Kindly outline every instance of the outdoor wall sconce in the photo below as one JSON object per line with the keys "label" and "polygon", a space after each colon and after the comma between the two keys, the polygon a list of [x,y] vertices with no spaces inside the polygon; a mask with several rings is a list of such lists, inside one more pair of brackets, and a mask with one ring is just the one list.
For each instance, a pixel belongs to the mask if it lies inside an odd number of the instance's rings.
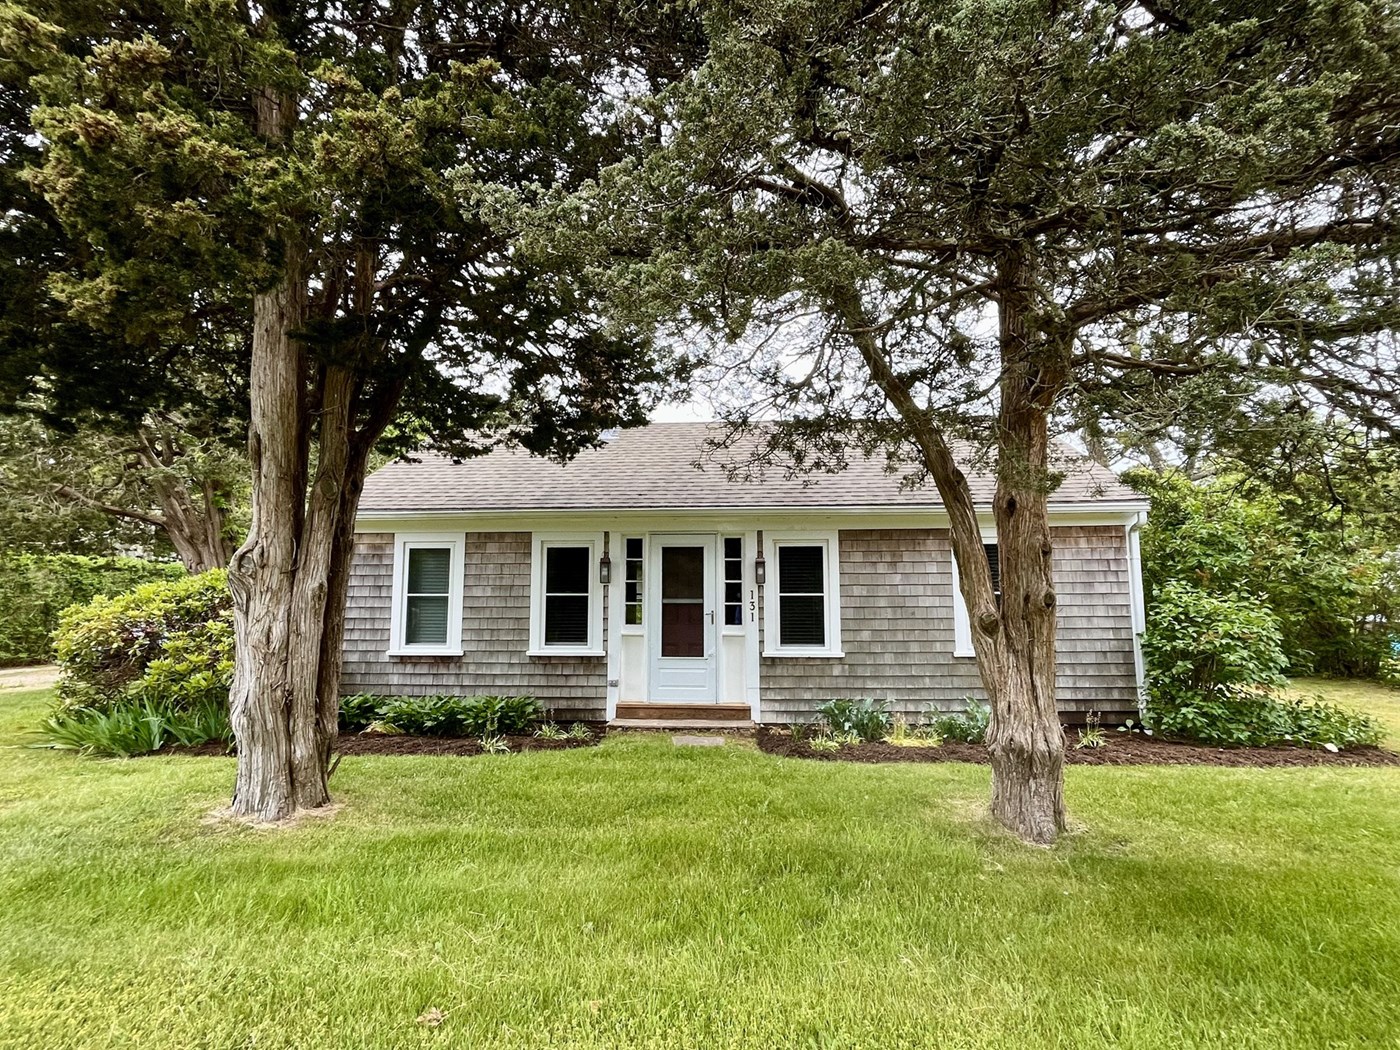
{"label": "outdoor wall sconce", "polygon": [[755,580],[758,585],[763,585],[766,580],[766,562],[763,552],[760,550],[756,555],[754,564],[755,576]]}
{"label": "outdoor wall sconce", "polygon": [[608,554],[604,553],[599,562],[599,580],[601,585],[607,585],[610,583],[611,571],[611,562]]}

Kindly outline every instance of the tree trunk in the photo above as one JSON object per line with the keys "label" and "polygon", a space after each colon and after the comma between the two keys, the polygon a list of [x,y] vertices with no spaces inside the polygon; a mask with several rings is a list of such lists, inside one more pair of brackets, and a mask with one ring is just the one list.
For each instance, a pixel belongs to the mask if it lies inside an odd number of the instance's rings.
{"label": "tree trunk", "polygon": [[[371,448],[397,409],[404,381],[384,382],[367,397],[362,378],[348,363],[312,364],[296,335],[304,326],[307,312],[306,250],[290,237],[282,249],[282,281],[255,297],[250,394],[251,528],[229,567],[236,628],[236,658],[230,708],[239,757],[232,809],[235,814],[269,822],[329,803],[328,776],[337,731],[343,623],[355,519]],[[294,118],[296,100],[268,92],[254,99],[259,130],[271,141],[284,139]],[[373,288],[374,256],[365,251],[355,276],[368,291],[356,305],[367,313]],[[307,489],[311,442],[316,442],[316,471]]]}
{"label": "tree trunk", "polygon": [[1025,841],[1051,844],[1066,824],[1063,797],[1063,738],[1055,702],[1055,596],[1051,576],[1052,547],[1048,525],[1048,414],[1064,381],[1065,348],[1036,339],[1027,326],[1030,302],[1028,263],[1023,253],[1011,253],[1002,261],[998,290],[1003,368],[997,437],[998,481],[994,508],[1000,557],[1002,600],[998,605],[970,487],[934,417],[913,396],[906,381],[893,370],[874,336],[875,328],[853,288],[834,300],[871,375],[907,427],[949,516],[951,543],[958,562],[960,590],[969,614],[979,673],[993,712],[987,741],[992,763],[992,814]]}
{"label": "tree trunk", "polygon": [[1029,331],[1030,294],[1026,258],[1018,252],[1002,260],[998,284],[1002,365],[995,514],[1000,565],[1001,601],[997,629],[988,631],[989,614],[974,622],[974,644],[993,713],[987,739],[992,768],[992,815],[1027,841],[1050,844],[1064,828],[1063,773],[1064,746],[1055,697],[1057,601],[1052,578],[1052,544],[1048,521],[1049,463],[1048,415],[1065,376],[1065,347]]}
{"label": "tree trunk", "polygon": [[[293,747],[306,747],[306,729],[295,724],[304,714],[293,695],[297,676],[319,678],[319,667],[304,665],[304,648],[294,645],[293,630],[305,622],[293,602],[308,599],[308,586],[297,579],[311,552],[298,550],[300,526],[304,518],[307,433],[304,420],[305,354],[293,335],[303,324],[306,308],[305,248],[292,236],[283,237],[280,282],[254,296],[250,400],[249,458],[252,477],[250,532],[230,563],[230,582],[235,614],[235,672],[229,700],[238,764],[232,807],[234,814],[272,822],[286,817],[299,806],[314,807],[328,802],[323,774],[305,779],[305,766],[294,767]],[[253,98],[257,131],[273,143],[287,140],[295,120],[295,99],[280,91],[264,90]]]}

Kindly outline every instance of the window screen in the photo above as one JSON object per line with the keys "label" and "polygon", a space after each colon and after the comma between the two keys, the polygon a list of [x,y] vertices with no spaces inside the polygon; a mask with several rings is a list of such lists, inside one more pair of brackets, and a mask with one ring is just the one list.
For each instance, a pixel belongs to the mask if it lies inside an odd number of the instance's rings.
{"label": "window screen", "polygon": [[545,565],[543,621],[544,645],[587,645],[589,641],[590,569],[590,547],[550,546],[544,549]]}
{"label": "window screen", "polygon": [[820,545],[780,545],[778,550],[779,644],[783,646],[822,646],[826,644],[825,573],[825,548]]}
{"label": "window screen", "polygon": [[404,638],[407,645],[446,645],[448,632],[452,553],[451,549],[426,547],[410,547],[407,552],[408,568],[405,592],[405,611]]}

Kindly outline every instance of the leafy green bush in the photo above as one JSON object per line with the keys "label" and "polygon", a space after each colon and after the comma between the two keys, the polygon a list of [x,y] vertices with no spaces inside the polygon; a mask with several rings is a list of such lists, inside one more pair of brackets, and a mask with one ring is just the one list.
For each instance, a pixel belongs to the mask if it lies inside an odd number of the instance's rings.
{"label": "leafy green bush", "polygon": [[1163,736],[1189,739],[1216,746],[1273,746],[1290,744],[1313,747],[1330,747],[1337,750],[1380,743],[1380,727],[1369,717],[1320,700],[1295,700],[1265,693],[1255,693],[1214,700],[1205,700],[1149,709],[1149,722]]}
{"label": "leafy green bush", "polygon": [[1176,580],[1158,590],[1142,645],[1148,668],[1149,706],[1163,710],[1194,703],[1217,704],[1268,692],[1287,683],[1283,673],[1287,665],[1277,618],[1259,598],[1246,593],[1216,594]]}
{"label": "leafy green bush", "polygon": [[226,700],[204,701],[178,710],[148,701],[135,701],[100,710],[81,708],[57,712],[41,724],[39,732],[53,746],[72,749],[86,755],[127,758],[156,751],[169,744],[195,746],[210,742],[231,743],[232,735]]}
{"label": "leafy green bush", "polygon": [[483,737],[526,733],[542,711],[540,703],[531,696],[378,696],[362,694],[342,698],[340,722],[347,730],[361,729],[371,725],[383,725],[408,734],[453,737]]}
{"label": "leafy green bush", "polygon": [[97,597],[85,605],[65,609],[54,637],[55,651],[60,666],[59,695],[61,708],[103,710],[147,702],[172,711],[192,710],[206,703],[226,702],[233,671],[233,630],[231,602],[224,571],[217,570],[168,582],[147,583],[121,595]]}
{"label": "leafy green bush", "polygon": [[118,594],[144,583],[161,580],[174,581],[187,576],[182,565],[124,557],[102,558],[62,554],[52,555],[25,554],[0,558],[0,667],[45,662],[53,659],[52,634],[59,624],[60,614],[69,606],[88,602],[97,596]]}
{"label": "leafy green bush", "polygon": [[979,744],[984,742],[990,723],[990,706],[968,696],[965,701],[966,707],[963,713],[942,714],[935,711],[929,711],[921,728],[924,732],[940,739]]}
{"label": "leafy green bush", "polygon": [[1287,665],[1277,620],[1271,610],[1249,594],[1213,594],[1182,582],[1171,583],[1159,590],[1142,647],[1148,666],[1148,724],[1164,735],[1228,746],[1268,746],[1287,744],[1344,748],[1379,742],[1379,728],[1369,718],[1317,700],[1299,701],[1280,697],[1277,690],[1286,683],[1283,672]]}
{"label": "leafy green bush", "polygon": [[1293,493],[1275,492],[1247,477],[1229,473],[1200,483],[1182,476],[1135,469],[1123,478],[1151,498],[1151,511],[1142,535],[1142,560],[1149,621],[1155,619],[1164,589],[1176,583],[1232,601],[1241,596],[1273,612],[1283,654],[1293,674],[1321,673],[1345,676],[1378,676],[1400,632],[1400,556],[1392,533],[1344,513],[1329,500],[1307,502]]}
{"label": "leafy green bush", "polygon": [[827,701],[817,708],[818,717],[833,735],[852,735],[864,741],[882,740],[888,732],[891,722],[886,703],[870,699],[842,698]]}
{"label": "leafy green bush", "polygon": [[380,719],[380,708],[390,698],[374,694],[354,694],[340,698],[339,725],[342,730],[354,732],[362,730]]}

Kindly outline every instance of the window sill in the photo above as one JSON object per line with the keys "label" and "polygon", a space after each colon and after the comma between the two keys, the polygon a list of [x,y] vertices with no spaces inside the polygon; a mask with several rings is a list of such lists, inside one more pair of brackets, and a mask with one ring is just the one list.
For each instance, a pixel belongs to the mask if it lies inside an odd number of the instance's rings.
{"label": "window sill", "polygon": [[392,649],[386,652],[389,657],[463,657],[463,650],[459,648],[433,647],[414,647],[410,648]]}
{"label": "window sill", "polygon": [[952,654],[954,658],[967,659],[972,659],[976,656],[975,651],[971,649],[965,650],[955,650]]}
{"label": "window sill", "polygon": [[558,647],[559,648],[531,649],[526,651],[527,657],[602,657],[607,655],[605,650],[600,649],[582,648]]}
{"label": "window sill", "polygon": [[836,650],[823,650],[787,648],[789,649],[765,649],[761,655],[766,658],[818,658],[835,659],[844,658],[844,651]]}

